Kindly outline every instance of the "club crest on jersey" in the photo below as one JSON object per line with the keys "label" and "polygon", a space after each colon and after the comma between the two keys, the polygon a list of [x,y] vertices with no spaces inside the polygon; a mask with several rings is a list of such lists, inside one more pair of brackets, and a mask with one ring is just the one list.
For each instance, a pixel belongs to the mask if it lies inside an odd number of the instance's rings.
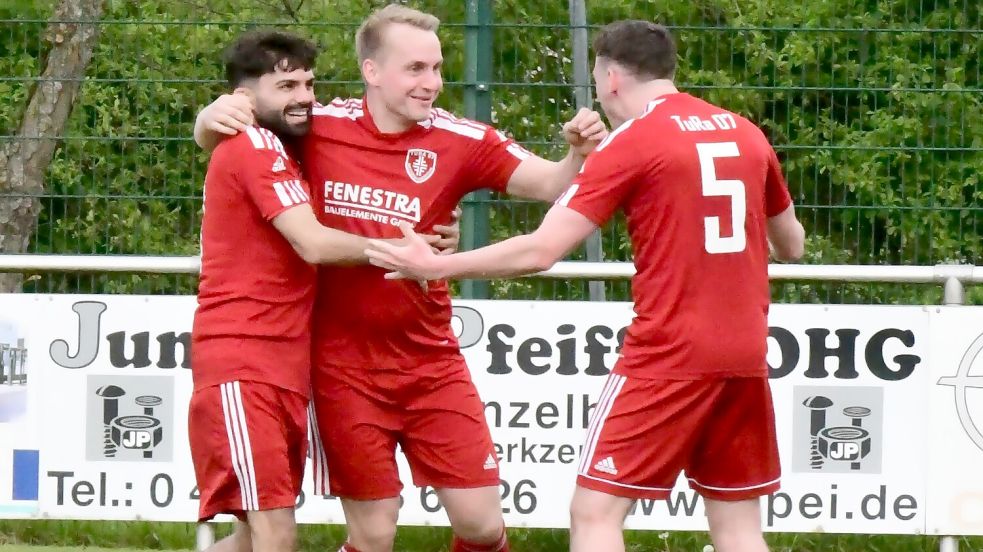
{"label": "club crest on jersey", "polygon": [[405,168],[408,175],[413,181],[419,184],[425,182],[434,174],[437,162],[437,153],[423,149],[409,149],[405,161]]}

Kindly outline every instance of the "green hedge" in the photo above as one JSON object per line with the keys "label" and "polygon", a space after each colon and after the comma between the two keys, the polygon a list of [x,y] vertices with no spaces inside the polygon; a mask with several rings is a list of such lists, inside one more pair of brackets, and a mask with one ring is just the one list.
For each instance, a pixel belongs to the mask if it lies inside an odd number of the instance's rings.
{"label": "green hedge", "polygon": [[[983,97],[980,93],[980,8],[978,3],[923,0],[827,0],[793,5],[789,0],[705,0],[698,2],[609,0],[588,2],[588,20],[593,26],[621,17],[649,18],[675,26],[680,45],[679,83],[686,89],[752,118],[766,130],[782,157],[790,185],[810,237],[807,258],[810,263],[930,264],[946,262],[981,263],[983,208],[978,173],[983,164]],[[351,0],[174,2],[165,0],[110,1],[101,39],[65,136],[47,175],[47,194],[32,251],[52,253],[191,254],[197,250],[201,184],[206,160],[189,139],[195,112],[222,90],[217,52],[238,32],[255,24],[281,25],[312,37],[324,48],[317,67],[320,97],[359,93],[357,69],[351,45],[354,27],[374,3]],[[559,123],[574,111],[568,2],[495,1],[493,122],[543,155],[556,155]],[[0,134],[12,134],[48,45],[39,38],[53,1],[15,0],[0,7]],[[940,293],[935,287],[775,285],[776,298],[813,302],[936,302]],[[28,282],[27,290],[102,292],[194,292],[194,277],[91,276],[70,278],[42,275]],[[412,2],[442,17],[447,87],[441,105],[463,115],[463,2]],[[495,200],[490,213],[494,239],[532,229],[540,219],[543,206]],[[583,297],[582,284],[530,281],[495,283],[497,297]],[[627,260],[630,254],[621,223],[605,230],[605,258]],[[626,297],[627,285],[613,286],[613,297]]]}

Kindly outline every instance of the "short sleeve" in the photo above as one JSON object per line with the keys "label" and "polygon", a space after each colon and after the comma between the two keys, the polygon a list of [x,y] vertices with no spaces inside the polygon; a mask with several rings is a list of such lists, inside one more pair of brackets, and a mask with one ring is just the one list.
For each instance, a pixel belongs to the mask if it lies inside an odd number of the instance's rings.
{"label": "short sleeve", "polygon": [[254,204],[264,219],[271,220],[284,211],[294,206],[310,204],[309,187],[303,179],[297,164],[291,160],[276,138],[272,136],[271,147],[255,147],[251,141],[236,137],[234,147],[225,155],[236,156],[231,160],[236,168],[236,179],[242,189],[243,194]]}
{"label": "short sleeve", "polygon": [[766,216],[769,217],[777,216],[786,210],[792,202],[782,170],[780,163],[774,150],[769,147],[769,158],[767,171],[765,192],[766,196]]}
{"label": "short sleeve", "polygon": [[521,162],[534,155],[513,140],[494,128],[487,127],[482,138],[478,142],[474,150],[471,154],[469,172],[473,189],[489,188],[500,192],[504,192],[512,175]]}
{"label": "short sleeve", "polygon": [[587,159],[579,174],[564,194],[557,200],[557,204],[565,206],[578,212],[588,218],[598,226],[602,226],[632,193],[645,168],[643,157],[635,153],[631,137],[622,135],[630,125],[630,121],[608,136]]}

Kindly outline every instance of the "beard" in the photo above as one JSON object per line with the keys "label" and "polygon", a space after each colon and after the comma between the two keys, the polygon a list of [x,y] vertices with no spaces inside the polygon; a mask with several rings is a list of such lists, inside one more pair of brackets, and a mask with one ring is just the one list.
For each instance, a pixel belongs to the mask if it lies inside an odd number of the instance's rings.
{"label": "beard", "polygon": [[[305,136],[310,129],[311,123],[310,115],[311,105],[294,104],[289,106],[282,110],[269,110],[257,109],[256,120],[259,125],[270,130],[282,139],[289,139]],[[286,111],[302,108],[307,109],[308,115],[307,119],[301,123],[291,123],[287,121]]]}

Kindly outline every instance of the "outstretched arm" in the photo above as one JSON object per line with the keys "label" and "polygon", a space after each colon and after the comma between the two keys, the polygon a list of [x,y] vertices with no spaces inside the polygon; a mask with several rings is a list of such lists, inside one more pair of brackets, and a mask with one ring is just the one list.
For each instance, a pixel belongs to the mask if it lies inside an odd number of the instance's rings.
{"label": "outstretched arm", "polygon": [[397,245],[378,240],[369,240],[369,249],[365,252],[371,263],[395,272],[387,274],[387,278],[408,278],[428,280],[451,278],[495,278],[512,277],[539,272],[547,269],[564,257],[598,227],[593,222],[576,211],[557,204],[549,211],[538,229],[531,234],[523,235],[471,251],[443,256],[434,255],[429,245],[406,224],[400,225],[408,243],[404,245]]}
{"label": "outstretched arm", "polygon": [[[332,264],[345,265],[366,264],[369,260],[365,252],[369,242],[367,238],[324,226],[318,222],[311,207],[305,204],[288,209],[275,217],[272,222],[275,227],[288,241],[300,257],[311,264]],[[420,240],[429,248],[441,238],[437,235],[416,235]],[[404,238],[397,240],[380,240],[384,243],[396,245],[404,242]]]}

